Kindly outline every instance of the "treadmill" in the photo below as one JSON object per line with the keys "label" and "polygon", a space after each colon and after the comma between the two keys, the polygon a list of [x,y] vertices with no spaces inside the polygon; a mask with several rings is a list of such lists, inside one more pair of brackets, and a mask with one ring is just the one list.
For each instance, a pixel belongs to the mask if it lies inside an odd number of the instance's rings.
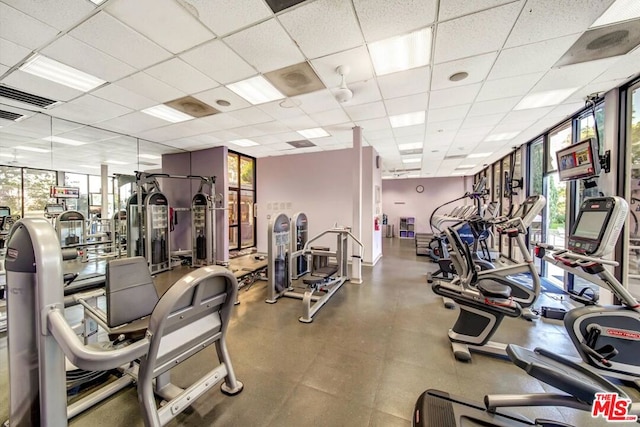
{"label": "treadmill", "polygon": [[[527,426],[552,427],[571,426],[565,423],[546,419],[531,420],[505,408],[512,407],[526,407],[543,406],[568,407],[591,412],[596,393],[616,393],[622,399],[631,399],[624,391],[601,376],[568,359],[541,348],[530,350],[510,343],[507,348],[507,353],[512,362],[532,376],[560,390],[563,393],[547,393],[512,395],[486,395],[483,403],[454,396],[446,392],[430,389],[420,395],[415,406],[412,421],[414,427],[520,427]],[[640,408],[634,404],[629,411],[631,415],[640,413]]]}

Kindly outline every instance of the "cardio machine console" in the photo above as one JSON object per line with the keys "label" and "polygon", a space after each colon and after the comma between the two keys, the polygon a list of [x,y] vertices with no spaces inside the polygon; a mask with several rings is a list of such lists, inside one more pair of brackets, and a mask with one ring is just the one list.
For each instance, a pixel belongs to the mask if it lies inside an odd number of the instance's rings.
{"label": "cardio machine console", "polygon": [[577,220],[569,237],[567,247],[571,252],[596,257],[602,257],[612,252],[628,214],[628,203],[620,197],[596,197],[586,199],[581,205]]}

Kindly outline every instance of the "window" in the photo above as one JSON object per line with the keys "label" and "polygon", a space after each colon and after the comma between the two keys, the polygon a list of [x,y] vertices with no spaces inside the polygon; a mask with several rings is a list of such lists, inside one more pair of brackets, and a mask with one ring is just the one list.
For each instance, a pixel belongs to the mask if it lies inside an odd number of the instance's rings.
{"label": "window", "polygon": [[64,186],[79,187],[80,197],[77,199],[70,199],[66,200],[66,208],[69,210],[75,210],[81,212],[87,219],[89,210],[88,207],[89,198],[88,185],[88,179],[86,174],[65,173],[65,179]]}
{"label": "window", "polygon": [[543,138],[541,137],[531,143],[529,151],[529,168],[530,172],[529,177],[529,186],[528,195],[538,195],[543,194],[544,163],[544,151]]}
{"label": "window", "polygon": [[23,168],[23,181],[24,213],[24,217],[42,217],[44,214],[44,208],[47,203],[54,203],[56,200],[49,197],[50,187],[57,185],[56,172],[52,171]]}
{"label": "window", "polygon": [[229,212],[229,250],[236,250],[255,246],[255,227],[254,214],[255,192],[255,159],[241,155],[237,153],[229,152],[228,157],[229,198],[228,202]]}
{"label": "window", "polygon": [[0,166],[0,205],[9,207],[12,215],[22,215],[22,172],[21,168],[5,166]]}
{"label": "window", "polygon": [[627,267],[628,287],[630,291],[636,298],[640,298],[640,227],[639,223],[640,217],[640,83],[629,89],[627,93],[628,114],[626,119],[627,123],[627,162],[626,160],[629,179],[627,187],[627,199],[629,203],[630,213],[628,220],[628,241],[626,246],[628,251],[627,262]]}
{"label": "window", "polygon": [[547,172],[552,172],[557,171],[557,165],[556,152],[560,149],[568,146],[572,144],[572,133],[571,122],[567,122],[549,134],[549,146],[547,162]]}

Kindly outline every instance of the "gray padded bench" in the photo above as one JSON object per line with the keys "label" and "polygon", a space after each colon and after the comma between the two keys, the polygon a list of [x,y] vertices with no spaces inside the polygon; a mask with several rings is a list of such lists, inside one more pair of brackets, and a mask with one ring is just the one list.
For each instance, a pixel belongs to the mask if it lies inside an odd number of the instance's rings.
{"label": "gray padded bench", "polygon": [[429,233],[416,233],[415,236],[416,251],[416,255],[428,255],[430,251],[429,244],[433,238],[433,234]]}

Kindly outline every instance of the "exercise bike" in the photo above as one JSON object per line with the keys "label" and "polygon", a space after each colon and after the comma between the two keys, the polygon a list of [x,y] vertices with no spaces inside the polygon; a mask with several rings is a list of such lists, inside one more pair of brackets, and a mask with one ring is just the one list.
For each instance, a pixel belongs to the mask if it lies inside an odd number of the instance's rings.
{"label": "exercise bike", "polygon": [[604,266],[618,266],[617,262],[604,259],[614,248],[629,211],[627,201],[618,197],[601,197],[584,200],[579,215],[568,241],[567,249],[559,249],[543,243],[536,243],[536,256],[605,289],[609,289],[621,305],[601,306],[590,304],[569,311],[564,318],[564,325],[578,353],[587,366],[602,375],[634,382],[640,389],[640,303]]}

